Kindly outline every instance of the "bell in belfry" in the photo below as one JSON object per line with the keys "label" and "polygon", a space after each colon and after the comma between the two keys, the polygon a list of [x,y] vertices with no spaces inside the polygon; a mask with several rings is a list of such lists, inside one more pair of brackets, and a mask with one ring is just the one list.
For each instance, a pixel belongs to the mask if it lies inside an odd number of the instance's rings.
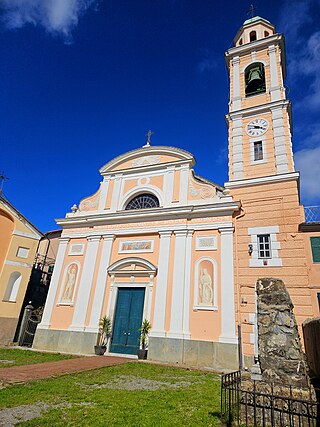
{"label": "bell in belfry", "polygon": [[260,65],[256,65],[250,68],[246,74],[246,95],[250,95],[257,94],[263,92],[265,92],[265,82],[263,70],[262,71]]}

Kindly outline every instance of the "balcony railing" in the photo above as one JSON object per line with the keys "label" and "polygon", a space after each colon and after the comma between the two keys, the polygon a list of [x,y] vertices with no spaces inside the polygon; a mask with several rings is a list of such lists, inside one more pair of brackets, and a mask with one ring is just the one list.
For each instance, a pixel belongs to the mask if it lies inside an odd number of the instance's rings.
{"label": "balcony railing", "polygon": [[320,223],[320,206],[306,206],[305,208],[304,206],[305,216],[305,222],[308,223]]}

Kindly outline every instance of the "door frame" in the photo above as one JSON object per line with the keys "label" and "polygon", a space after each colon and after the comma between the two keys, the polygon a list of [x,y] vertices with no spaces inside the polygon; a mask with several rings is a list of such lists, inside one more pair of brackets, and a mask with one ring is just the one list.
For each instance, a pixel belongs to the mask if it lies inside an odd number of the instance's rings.
{"label": "door frame", "polygon": [[[117,261],[108,268],[108,273],[110,277],[110,283],[108,303],[106,312],[106,316],[110,318],[113,326],[116,312],[116,308],[118,292],[118,288],[145,288],[144,302],[142,320],[146,319],[150,321],[151,314],[154,280],[157,270],[155,266],[145,259],[134,257],[130,257]],[[111,342],[109,339],[107,350],[107,353],[109,353]],[[116,281],[119,277],[127,279],[124,281]],[[146,277],[145,281],[141,281],[141,277]],[[143,269],[136,270],[136,266],[138,266]],[[130,269],[125,269],[130,265]]]}

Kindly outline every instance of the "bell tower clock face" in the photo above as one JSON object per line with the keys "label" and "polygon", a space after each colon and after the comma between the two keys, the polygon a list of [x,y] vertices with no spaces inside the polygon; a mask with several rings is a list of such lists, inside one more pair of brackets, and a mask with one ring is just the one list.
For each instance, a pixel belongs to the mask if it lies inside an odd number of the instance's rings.
{"label": "bell tower clock face", "polygon": [[249,136],[254,137],[260,136],[262,135],[268,130],[269,124],[267,120],[259,118],[258,118],[251,120],[246,126],[246,132]]}

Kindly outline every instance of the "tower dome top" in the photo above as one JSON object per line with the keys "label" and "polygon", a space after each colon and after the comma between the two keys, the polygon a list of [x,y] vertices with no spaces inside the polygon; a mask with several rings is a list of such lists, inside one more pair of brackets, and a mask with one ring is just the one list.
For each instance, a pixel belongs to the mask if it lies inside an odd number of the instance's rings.
{"label": "tower dome top", "polygon": [[239,46],[253,42],[253,41],[262,39],[270,36],[275,34],[275,29],[274,25],[267,20],[259,16],[254,16],[254,17],[247,19],[243,24],[237,33],[236,37],[234,39],[234,45]]}
{"label": "tower dome top", "polygon": [[259,16],[254,16],[254,17],[247,19],[243,24],[243,26],[246,25],[254,23],[260,20],[271,25],[273,24],[269,23],[271,22]]}

